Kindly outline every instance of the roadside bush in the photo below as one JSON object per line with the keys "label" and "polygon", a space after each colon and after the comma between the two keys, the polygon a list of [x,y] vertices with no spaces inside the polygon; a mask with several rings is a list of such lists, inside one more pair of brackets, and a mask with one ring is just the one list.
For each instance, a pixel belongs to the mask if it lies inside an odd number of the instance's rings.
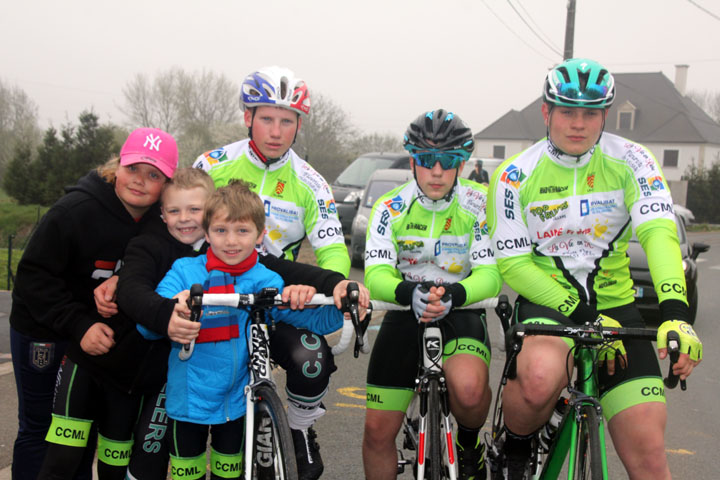
{"label": "roadside bush", "polygon": [[695,218],[695,223],[703,223],[720,224],[720,163],[714,163],[709,169],[703,168],[699,168],[693,165],[687,169],[685,177],[688,181],[687,206],[693,213]]}

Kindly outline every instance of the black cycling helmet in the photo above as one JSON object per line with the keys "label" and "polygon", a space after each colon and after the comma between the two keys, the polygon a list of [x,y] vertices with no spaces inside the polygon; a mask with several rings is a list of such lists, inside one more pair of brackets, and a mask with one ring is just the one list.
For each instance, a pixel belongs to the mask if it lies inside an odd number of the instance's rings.
{"label": "black cycling helmet", "polygon": [[404,137],[404,148],[411,152],[418,149],[449,150],[462,149],[472,154],[474,143],[471,130],[461,119],[452,112],[448,112],[443,109],[438,109],[418,116],[409,126]]}

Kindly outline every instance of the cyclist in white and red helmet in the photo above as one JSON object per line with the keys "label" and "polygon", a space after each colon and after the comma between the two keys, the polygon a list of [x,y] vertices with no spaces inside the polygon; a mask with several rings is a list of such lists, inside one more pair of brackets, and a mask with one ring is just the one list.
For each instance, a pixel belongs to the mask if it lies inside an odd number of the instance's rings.
{"label": "cyclist in white and red helmet", "polygon": [[[303,239],[307,237],[315,252],[318,266],[341,273],[345,278],[349,273],[350,261],[331,189],[323,177],[291,149],[303,120],[310,113],[310,100],[307,85],[290,70],[274,66],[260,69],[247,76],[242,83],[240,101],[250,138],[205,153],[196,160],[194,166],[208,171],[216,186],[220,187],[235,179],[244,179],[264,201],[266,220],[266,234],[259,248],[261,254],[296,260]],[[293,437],[301,480],[314,480],[322,474],[323,466],[312,424],[326,412],[320,403],[328,388],[330,374],[336,369],[330,349],[324,337],[279,322],[271,338],[272,358],[287,371],[288,415]]]}

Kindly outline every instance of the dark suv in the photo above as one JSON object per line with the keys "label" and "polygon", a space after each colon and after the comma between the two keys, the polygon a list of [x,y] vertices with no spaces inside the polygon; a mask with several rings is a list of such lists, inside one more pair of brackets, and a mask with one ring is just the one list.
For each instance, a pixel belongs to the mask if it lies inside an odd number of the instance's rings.
{"label": "dark suv", "polygon": [[[627,253],[630,258],[630,273],[633,280],[635,292],[635,302],[646,322],[653,324],[660,321],[658,299],[650,274],[646,256],[634,233],[628,245]],[[699,254],[709,250],[709,245],[702,243],[694,243],[690,245],[686,232],[684,218],[677,214],[675,218],[682,257],[682,261],[685,274],[687,293],[687,298],[690,309],[690,323],[694,323],[697,311],[698,302],[697,281],[697,271],[696,260]]]}
{"label": "dark suv", "polygon": [[349,165],[338,176],[331,186],[336,203],[338,214],[344,234],[350,234],[353,220],[357,212],[358,206],[363,190],[366,186],[371,174],[378,169],[398,168],[403,169],[409,169],[409,155],[405,153],[382,153],[368,153],[360,156]]}

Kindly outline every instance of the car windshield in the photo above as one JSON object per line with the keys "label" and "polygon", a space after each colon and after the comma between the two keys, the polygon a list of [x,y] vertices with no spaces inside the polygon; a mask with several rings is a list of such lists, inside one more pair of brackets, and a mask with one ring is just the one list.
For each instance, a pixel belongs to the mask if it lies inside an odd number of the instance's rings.
{"label": "car windshield", "polygon": [[360,157],[353,162],[342,172],[337,177],[335,184],[347,186],[364,187],[367,183],[370,176],[375,170],[389,168],[394,160],[389,158],[365,157]]}
{"label": "car windshield", "polygon": [[367,191],[365,196],[365,200],[364,207],[372,207],[376,199],[383,195],[400,184],[401,182],[390,180],[375,180],[367,186]]}
{"label": "car windshield", "polygon": [[[680,245],[686,243],[686,232],[684,227],[683,220],[676,216],[675,221],[677,229],[677,233]],[[632,237],[630,241],[633,242],[639,242],[635,231],[633,228],[633,233]]]}

